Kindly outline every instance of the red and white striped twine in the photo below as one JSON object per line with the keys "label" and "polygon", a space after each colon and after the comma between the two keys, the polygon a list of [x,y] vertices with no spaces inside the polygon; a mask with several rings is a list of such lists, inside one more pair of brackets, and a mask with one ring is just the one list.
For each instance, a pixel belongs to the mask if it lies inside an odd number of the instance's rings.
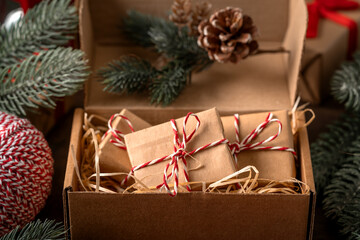
{"label": "red and white striped twine", "polygon": [[[178,173],[179,169],[179,160],[183,167],[185,180],[187,184],[189,181],[189,176],[188,174],[186,157],[195,154],[200,151],[222,144],[228,144],[228,139],[222,139],[205,145],[189,152],[186,151],[186,145],[192,138],[198,129],[200,125],[200,121],[197,115],[190,112],[184,119],[182,132],[183,136],[182,141],[180,141],[180,137],[178,131],[175,120],[173,118],[170,122],[173,130],[174,136],[174,153],[160,158],[155,159],[133,167],[128,176],[123,180],[122,184],[126,183],[130,175],[134,173],[135,171],[148,166],[156,164],[171,159],[171,160],[166,166],[164,170],[163,179],[163,183],[157,186],[157,188],[165,188],[170,196],[176,196],[178,191],[179,177]],[[188,136],[186,133],[186,125],[188,120],[190,116],[194,117],[197,121],[196,128]],[[174,189],[172,192],[169,186],[169,182],[174,178]],[[170,166],[172,166],[171,174],[166,174]],[[190,185],[186,185],[187,190],[191,191]]]}
{"label": "red and white striped twine", "polygon": [[53,172],[53,161],[51,151],[42,133],[35,128],[28,120],[18,118],[0,111],[0,209],[0,236],[9,232],[17,226],[22,226],[34,219],[36,215],[43,207],[50,191]]}
{"label": "red and white striped twine", "polygon": [[[229,146],[237,164],[237,159],[236,155],[242,151],[251,150],[267,150],[286,151],[292,153],[296,159],[297,155],[294,149],[289,147],[275,146],[261,146],[264,144],[270,142],[274,140],[278,137],[282,130],[282,124],[279,119],[273,118],[273,114],[269,113],[264,122],[262,123],[250,133],[246,137],[240,141],[239,119],[239,115],[237,114],[234,115],[235,120],[234,123],[236,135],[236,142],[229,144]],[[251,143],[270,123],[275,122],[279,125],[278,131],[276,134],[271,136],[264,140],[257,142]]]}
{"label": "red and white striped twine", "polygon": [[111,134],[114,138],[115,139],[110,139],[111,144],[112,143],[119,148],[122,149],[126,150],[126,146],[123,140],[124,138],[124,134],[120,131],[116,129],[113,128],[112,124],[115,118],[119,117],[125,120],[127,123],[131,131],[134,132],[134,129],[132,125],[130,120],[126,117],[122,115],[118,114],[113,114],[115,115],[112,115],[108,122],[108,131],[103,135],[102,140],[109,134]]}

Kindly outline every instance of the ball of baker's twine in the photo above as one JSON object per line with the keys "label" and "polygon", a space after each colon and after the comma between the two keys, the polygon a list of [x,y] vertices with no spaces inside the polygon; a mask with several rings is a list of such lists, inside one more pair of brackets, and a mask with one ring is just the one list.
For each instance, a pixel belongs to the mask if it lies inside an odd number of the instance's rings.
{"label": "ball of baker's twine", "polygon": [[44,206],[51,189],[51,184],[53,172],[53,160],[51,151],[42,133],[35,128],[28,120],[19,118],[2,112],[0,112],[0,236],[12,230],[17,226],[22,226],[31,221]]}

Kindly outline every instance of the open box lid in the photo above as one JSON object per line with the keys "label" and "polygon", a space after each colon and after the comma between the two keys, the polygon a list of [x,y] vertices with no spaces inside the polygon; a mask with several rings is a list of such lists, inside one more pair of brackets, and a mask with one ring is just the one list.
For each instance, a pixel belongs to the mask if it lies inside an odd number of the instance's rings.
{"label": "open box lid", "polygon": [[[275,0],[271,1],[255,0],[225,0],[221,1],[209,0],[213,7],[213,11],[229,6],[240,7],[244,12],[252,17],[260,32],[259,44],[261,49],[275,49],[282,47],[289,52],[255,55],[248,58],[236,64],[228,63],[224,64],[216,63],[206,70],[192,76],[192,84],[186,87],[177,99],[171,105],[166,107],[150,105],[148,94],[122,95],[113,94],[103,91],[104,86],[92,74],[85,88],[85,110],[94,113],[109,115],[125,107],[133,111],[147,113],[156,111],[157,114],[182,112],[171,117],[176,117],[188,111],[199,111],[215,107],[223,114],[230,114],[236,112],[250,112],[285,109],[290,109],[295,100],[298,77],[307,23],[307,12],[305,2],[297,0]],[[82,0],[80,4],[80,39],[81,49],[85,52],[91,66],[91,70],[95,72],[112,60],[117,59],[124,54],[143,54],[145,50],[134,45],[121,33],[121,18],[125,16],[127,10],[134,9],[143,13],[166,17],[173,1],[165,0],[112,0],[96,1]]]}

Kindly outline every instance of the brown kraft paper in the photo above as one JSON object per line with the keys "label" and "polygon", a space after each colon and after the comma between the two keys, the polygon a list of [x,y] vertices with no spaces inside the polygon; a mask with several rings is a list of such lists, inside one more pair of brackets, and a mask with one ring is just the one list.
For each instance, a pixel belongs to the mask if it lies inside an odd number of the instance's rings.
{"label": "brown kraft paper", "polygon": [[[125,139],[131,163],[133,167],[149,161],[169,155],[174,152],[174,134],[170,121],[156,126],[126,135]],[[235,172],[235,168],[232,156],[227,144],[221,144],[201,151],[191,156],[186,156],[190,182],[204,182],[208,183],[216,181],[230,174]],[[214,108],[197,114],[200,121],[200,126],[191,139],[187,144],[185,151],[189,152],[205,145],[225,138],[220,118],[217,110]],[[169,160],[160,163],[142,168],[134,172],[135,177],[143,182],[146,186],[151,187],[156,186],[163,183],[163,174],[165,167]],[[190,117],[186,125],[186,133],[189,134],[195,129],[196,121],[194,117]],[[182,131],[184,118],[179,118],[176,122],[181,142],[183,137]],[[179,183],[184,183],[185,181],[182,165],[183,164],[179,163]]]}
{"label": "brown kraft paper", "polygon": [[[129,172],[131,170],[131,166],[129,158],[127,151],[116,146],[109,140],[115,139],[110,132],[101,142],[99,146],[100,150],[99,154],[100,164],[100,171],[103,173],[116,173],[120,172],[125,173]],[[134,114],[127,109],[123,109],[119,114],[128,118],[130,121],[135,131],[141,130],[146,128],[151,127],[151,125]],[[125,134],[131,133],[131,130],[126,120],[118,116],[112,123],[113,128]],[[112,178],[120,182],[125,176],[116,176]]]}
{"label": "brown kraft paper", "polygon": [[[295,160],[291,152],[272,150],[246,150],[237,154],[238,163],[237,164],[237,169],[241,169],[246,166],[251,165],[255,166],[260,172],[259,178],[279,181],[284,180],[288,180],[296,177],[296,173]],[[282,111],[277,111],[273,112],[275,118],[279,119],[282,124],[282,130],[279,136],[272,141],[264,144],[261,146],[277,146],[294,148],[293,140],[288,113],[285,109]],[[269,112],[265,112],[261,113],[239,115],[240,125],[239,123],[240,130],[240,141],[246,137],[253,130],[260,124],[264,122]],[[225,137],[229,139],[230,143],[234,143],[236,139],[234,123],[234,116],[227,116],[221,118],[224,127]],[[278,132],[278,124],[274,122],[268,125],[252,142],[258,142],[264,140]]]}
{"label": "brown kraft paper", "polygon": [[[318,29],[318,34],[316,38],[307,38],[306,41],[304,54],[302,59],[301,70],[301,77],[299,83],[299,94],[303,100],[318,104],[330,95],[330,85],[331,79],[334,73],[340,66],[342,62],[346,60],[347,56],[349,31],[346,27],[328,19],[320,18]],[[356,22],[360,27],[360,9],[355,10],[343,11],[335,11],[341,14],[348,17]],[[357,46],[360,46],[360,36],[359,34]]]}

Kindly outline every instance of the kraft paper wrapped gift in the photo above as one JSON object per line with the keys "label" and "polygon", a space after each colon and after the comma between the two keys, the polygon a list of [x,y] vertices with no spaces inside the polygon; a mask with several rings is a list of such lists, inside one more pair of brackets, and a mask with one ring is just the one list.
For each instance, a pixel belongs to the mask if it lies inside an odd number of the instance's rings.
{"label": "kraft paper wrapped gift", "polygon": [[[128,154],[126,150],[115,146],[111,140],[115,140],[114,136],[109,132],[99,145],[100,152],[99,153],[100,165],[100,169],[102,173],[113,173],[118,172],[127,173],[131,170],[131,166]],[[125,117],[130,121],[135,132],[152,126],[151,125],[128,110],[124,108],[119,114]],[[127,121],[123,117],[118,116],[113,120],[112,127],[117,130],[124,134],[132,133]],[[120,182],[124,177],[122,176],[112,177]]]}
{"label": "kraft paper wrapped gift", "polygon": [[[318,104],[323,100],[330,95],[330,85],[331,79],[334,73],[353,51],[359,45],[360,38],[358,35],[360,31],[355,29],[355,35],[352,41],[354,46],[349,46],[349,29],[345,26],[325,18],[320,18],[317,30],[317,36],[312,38],[307,38],[305,42],[305,49],[302,60],[301,71],[301,77],[299,83],[299,89],[298,91],[303,100]],[[360,22],[360,8],[357,9],[342,11],[335,10],[334,12],[353,20],[359,30]]]}
{"label": "kraft paper wrapped gift", "polygon": [[[259,170],[259,177],[264,179],[273,180],[288,180],[296,177],[296,171],[295,160],[293,154],[287,151],[267,150],[244,150],[237,154],[237,170],[241,169],[246,166],[253,165]],[[284,147],[293,148],[294,143],[288,113],[287,111],[275,111],[273,114],[273,119],[279,119],[282,124],[282,130],[278,137],[271,141],[260,146],[269,147]],[[263,113],[249,114],[244,114],[239,116],[240,143],[253,130],[257,128],[260,124],[264,122],[269,113],[268,111]],[[234,124],[234,116],[227,116],[221,118],[224,127],[225,137],[229,139],[230,143],[236,142],[236,136]],[[279,125],[275,122],[268,124],[264,129],[250,144],[264,140],[274,135],[278,132]]]}
{"label": "kraft paper wrapped gift", "polygon": [[[174,153],[174,133],[170,121],[162,124],[126,135],[125,139],[131,163],[133,167]],[[231,154],[227,144],[223,143],[203,150],[191,156],[186,156],[187,165],[189,176],[191,182],[203,182],[210,183],[221,179],[235,172],[235,168]],[[225,138],[223,129],[219,115],[216,109],[211,109],[196,114],[200,121],[200,125],[193,136],[186,145],[185,151],[189,152],[205,145]],[[156,186],[163,182],[163,175],[164,169],[170,160],[168,160],[160,163],[142,168],[134,172],[136,177],[149,187]],[[194,117],[189,117],[186,127],[186,133],[189,135],[196,127],[196,121]],[[183,138],[182,131],[184,118],[176,119],[176,123],[181,142]],[[181,163],[179,163],[180,167],[179,174],[179,183],[185,182]]]}

